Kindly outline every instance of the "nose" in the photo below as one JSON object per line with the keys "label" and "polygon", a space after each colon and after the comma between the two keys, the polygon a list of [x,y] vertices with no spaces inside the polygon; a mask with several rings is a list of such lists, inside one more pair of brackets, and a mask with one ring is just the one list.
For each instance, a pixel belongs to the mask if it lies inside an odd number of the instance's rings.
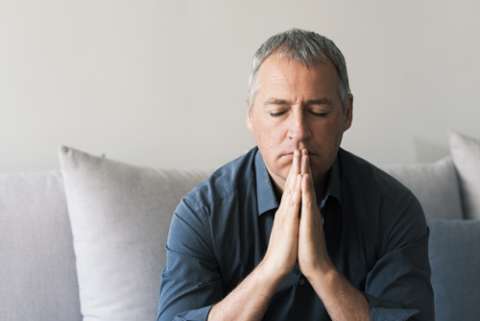
{"label": "nose", "polygon": [[301,109],[292,113],[291,119],[289,121],[288,138],[292,141],[293,145],[298,147],[300,143],[305,141],[309,139],[311,135],[311,132],[306,119],[305,118],[302,110]]}

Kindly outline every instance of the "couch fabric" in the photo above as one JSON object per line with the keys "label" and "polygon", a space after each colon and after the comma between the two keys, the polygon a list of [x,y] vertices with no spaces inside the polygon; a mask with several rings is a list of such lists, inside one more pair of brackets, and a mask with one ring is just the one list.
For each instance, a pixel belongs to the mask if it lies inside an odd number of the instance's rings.
{"label": "couch fabric", "polygon": [[23,321],[27,320],[46,321],[81,321],[75,262],[70,225],[67,211],[62,176],[58,170],[38,173],[24,173],[0,175],[0,321]]}
{"label": "couch fabric", "polygon": [[432,285],[434,289],[435,299],[436,321],[450,321],[454,320],[465,321],[477,321],[480,313],[480,275],[479,271],[480,263],[480,220],[431,220],[430,225],[431,233],[429,243],[429,254],[432,270]]}
{"label": "couch fabric", "polygon": [[472,138],[465,136],[453,131],[449,132],[449,138],[450,150],[461,181],[461,185],[463,198],[464,210],[466,218],[471,219],[480,219],[480,142]]}

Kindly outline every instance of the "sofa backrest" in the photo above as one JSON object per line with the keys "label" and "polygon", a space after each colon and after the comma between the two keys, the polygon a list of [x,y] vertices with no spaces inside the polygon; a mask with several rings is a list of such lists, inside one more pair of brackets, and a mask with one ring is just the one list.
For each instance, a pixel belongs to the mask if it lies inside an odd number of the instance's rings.
{"label": "sofa backrest", "polygon": [[55,171],[32,173],[0,174],[0,320],[5,321],[35,320],[40,321],[81,321],[75,263],[71,232],[68,217],[62,178],[60,172]]}
{"label": "sofa backrest", "polygon": [[[40,321],[81,321],[77,276],[71,231],[65,196],[63,179],[59,169],[45,172],[8,174],[0,174],[0,320],[5,321],[35,320]],[[446,158],[431,164],[417,165],[390,165],[382,168],[412,190],[421,203],[428,218],[461,218],[462,214],[457,177],[451,159]],[[178,177],[171,179],[184,187],[171,190],[189,190],[188,184],[199,181],[199,177],[191,178],[187,172],[178,171]],[[169,226],[165,224],[159,232],[165,236]],[[173,195],[167,196],[179,200],[182,195]]]}
{"label": "sofa backrest", "polygon": [[397,179],[411,190],[415,194],[422,206],[427,220],[436,219],[463,219],[463,209],[460,194],[459,180],[451,157],[447,156],[433,163],[417,164],[403,164],[383,166],[385,171]]}

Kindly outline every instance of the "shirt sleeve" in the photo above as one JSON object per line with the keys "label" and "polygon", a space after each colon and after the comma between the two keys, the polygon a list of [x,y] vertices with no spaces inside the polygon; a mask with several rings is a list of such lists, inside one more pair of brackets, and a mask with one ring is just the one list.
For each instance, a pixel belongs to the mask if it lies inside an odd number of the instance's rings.
{"label": "shirt sleeve", "polygon": [[[431,272],[428,254],[428,240],[430,231],[426,223],[424,214],[421,205],[413,194],[409,193],[404,199],[383,209],[384,221],[381,226],[383,230],[381,256],[367,275],[365,293],[370,309],[370,317],[372,321],[404,321],[408,320],[423,321],[434,321],[434,307],[433,290],[431,284]],[[391,216],[390,213],[398,213]]]}
{"label": "shirt sleeve", "polygon": [[207,222],[206,210],[200,206],[196,206],[184,198],[177,207],[172,217],[166,245],[166,261],[162,276],[159,304],[157,311],[157,321],[178,321],[182,320],[197,321],[207,320],[208,314],[213,304],[223,298],[223,284],[216,259],[214,254]]}

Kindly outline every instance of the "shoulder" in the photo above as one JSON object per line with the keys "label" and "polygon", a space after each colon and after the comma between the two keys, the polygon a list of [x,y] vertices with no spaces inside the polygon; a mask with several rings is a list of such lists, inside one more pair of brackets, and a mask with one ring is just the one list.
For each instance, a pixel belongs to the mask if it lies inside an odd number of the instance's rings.
{"label": "shoulder", "polygon": [[242,189],[250,182],[253,182],[254,174],[254,166],[255,156],[258,150],[258,147],[253,147],[244,154],[225,164],[220,167],[204,180],[197,185],[188,193],[184,196],[183,201],[198,209],[202,209],[209,212],[214,203],[229,199]]}
{"label": "shoulder", "polygon": [[341,150],[340,156],[344,178],[341,182],[346,182],[350,187],[348,192],[357,194],[353,197],[358,203],[365,202],[371,202],[372,206],[366,206],[367,210],[365,214],[365,224],[377,226],[379,228],[383,247],[394,248],[403,246],[409,242],[423,236],[427,233],[427,227],[425,217],[420,203],[411,190],[389,174],[367,161],[345,150]]}
{"label": "shoulder", "polygon": [[413,201],[417,199],[408,187],[407,187],[395,178],[368,161],[350,152],[340,148],[339,153],[339,158],[341,165],[343,180],[344,181],[351,186],[352,191],[357,192],[363,191],[365,193],[379,196],[381,200],[385,202],[407,201]]}

